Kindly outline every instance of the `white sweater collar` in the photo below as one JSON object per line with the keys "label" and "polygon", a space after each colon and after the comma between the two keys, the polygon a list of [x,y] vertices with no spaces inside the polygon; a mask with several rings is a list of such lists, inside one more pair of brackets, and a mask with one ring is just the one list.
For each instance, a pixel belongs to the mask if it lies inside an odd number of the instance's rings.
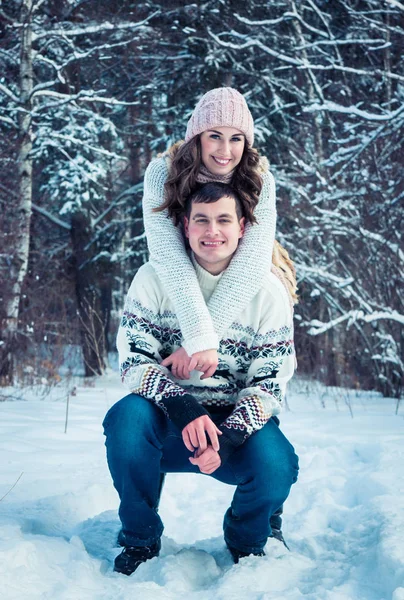
{"label": "white sweater collar", "polygon": [[208,301],[213,293],[218,283],[223,275],[224,271],[217,275],[213,275],[203,268],[199,264],[196,260],[193,251],[191,254],[191,259],[196,272],[198,281],[205,300]]}

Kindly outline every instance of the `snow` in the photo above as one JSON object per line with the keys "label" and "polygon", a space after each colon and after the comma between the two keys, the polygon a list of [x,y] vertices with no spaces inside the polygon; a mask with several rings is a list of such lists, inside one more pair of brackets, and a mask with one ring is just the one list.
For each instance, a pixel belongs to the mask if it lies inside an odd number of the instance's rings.
{"label": "snow", "polygon": [[70,397],[68,429],[65,435],[66,394],[56,389],[43,400],[32,395],[25,401],[7,401],[0,403],[0,560],[1,599],[8,600],[25,598],[47,600],[122,600],[126,598],[177,600],[187,599],[250,600],[290,599],[327,600],[404,600],[404,478],[403,409],[396,410],[396,401],[373,393],[331,389],[299,379],[294,380],[289,390],[288,409],[282,414],[281,427],[299,453],[301,473],[285,506],[284,533],[291,549],[290,553],[277,541],[269,540],[264,558],[249,557],[234,566],[223,544],[221,523],[234,489],[202,475],[167,475],[160,508],[165,527],[161,556],[143,565],[129,578],[112,571],[112,561],[120,550],[115,545],[119,524],[117,513],[118,500],[106,464],[101,423],[107,409],[124,394],[116,374],[111,373],[90,387],[78,383],[76,395]]}

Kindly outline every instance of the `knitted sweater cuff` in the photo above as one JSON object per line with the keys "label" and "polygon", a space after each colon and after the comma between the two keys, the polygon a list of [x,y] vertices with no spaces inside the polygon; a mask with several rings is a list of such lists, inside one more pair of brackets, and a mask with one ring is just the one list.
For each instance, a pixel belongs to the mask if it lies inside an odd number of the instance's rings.
{"label": "knitted sweater cuff", "polygon": [[221,427],[222,434],[219,438],[220,447],[219,454],[221,461],[222,466],[230,457],[244,442],[246,438],[245,434],[246,433],[238,430],[230,430],[224,427]]}
{"label": "knitted sweater cuff", "polygon": [[163,405],[167,413],[169,418],[181,431],[185,427],[192,421],[197,418],[204,415],[209,415],[206,409],[190,394],[184,394],[186,395],[170,396],[161,399],[159,403]]}
{"label": "knitted sweater cuff", "polygon": [[184,340],[182,344],[188,355],[191,356],[197,352],[201,352],[206,350],[217,349],[219,345],[219,339],[216,333],[209,333],[211,334],[202,335],[188,339]]}

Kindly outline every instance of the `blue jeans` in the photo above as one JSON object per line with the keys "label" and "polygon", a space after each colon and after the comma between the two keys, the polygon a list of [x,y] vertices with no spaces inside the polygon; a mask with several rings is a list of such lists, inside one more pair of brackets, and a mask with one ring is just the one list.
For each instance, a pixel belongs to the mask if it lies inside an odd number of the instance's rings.
{"label": "blue jeans", "polygon": [[[161,537],[164,527],[157,510],[159,500],[161,473],[177,472],[200,473],[199,468],[189,462],[190,453],[183,443],[180,430],[169,420],[158,406],[140,396],[131,394],[118,401],[108,412],[103,423],[106,439],[107,459],[114,485],[120,497],[119,517],[122,523],[121,539],[128,546],[148,546],[154,543]],[[250,436],[244,444],[233,453],[226,463],[209,476],[227,484],[237,486],[231,505],[225,514],[223,527],[225,540],[230,546],[247,553],[256,553],[262,550],[271,534],[270,517],[283,503],[289,494],[291,486],[298,478],[298,459],[292,446],[271,418],[262,429]],[[211,417],[218,426],[228,413],[216,414]]]}

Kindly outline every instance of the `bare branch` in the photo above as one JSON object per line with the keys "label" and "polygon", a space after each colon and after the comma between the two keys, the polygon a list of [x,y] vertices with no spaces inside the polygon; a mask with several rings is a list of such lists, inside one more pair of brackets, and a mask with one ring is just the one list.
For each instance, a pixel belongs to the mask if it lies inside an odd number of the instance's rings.
{"label": "bare branch", "polygon": [[380,114],[372,113],[359,109],[355,106],[345,106],[327,101],[320,105],[316,103],[303,108],[303,112],[311,112],[322,111],[342,113],[352,116],[360,117],[365,120],[378,122],[383,121],[392,121],[398,117],[404,110],[404,105],[400,106],[396,111],[390,111],[385,114]]}
{"label": "bare branch", "polygon": [[94,25],[81,28],[67,29],[53,29],[49,31],[45,31],[42,33],[33,33],[33,41],[34,41],[52,36],[64,36],[68,38],[79,36],[103,33],[109,31],[116,32],[114,31],[135,30],[143,27],[152,19],[162,13],[159,9],[143,20],[137,23],[126,22],[118,23],[103,23],[98,25]]}
{"label": "bare branch", "polygon": [[304,44],[296,47],[296,50],[306,49],[321,46],[334,46],[353,45],[357,44],[366,45],[373,45],[377,43],[384,44],[386,43],[386,40],[381,38],[367,39],[356,38],[354,39],[346,39],[320,40],[315,42],[309,43]]}
{"label": "bare branch", "polygon": [[18,104],[20,103],[20,99],[16,96],[14,95],[12,91],[1,83],[0,84],[0,92],[3,92],[3,94],[9,97],[14,103]]}
{"label": "bare branch", "polygon": [[[54,90],[41,90],[33,93],[31,97],[47,97],[60,99],[64,101],[63,104],[75,101],[96,102],[113,106],[135,106],[139,105],[139,101],[129,102],[120,101],[114,98],[108,98],[99,96],[92,94],[90,90],[82,91],[77,94],[71,95],[53,91]],[[37,111],[42,110],[44,105],[37,107]],[[55,104],[51,107],[58,106],[58,104]]]}
{"label": "bare branch", "polygon": [[72,48],[72,55],[64,62],[62,64],[58,64],[39,53],[36,54],[34,62],[43,62],[53,67],[57,73],[59,78],[62,83],[66,83],[61,71],[67,68],[71,63],[86,59],[90,57],[94,54],[98,54],[104,50],[110,51],[119,47],[126,46],[134,41],[132,37],[118,42],[98,45],[85,52],[80,52],[76,49]]}
{"label": "bare branch", "polygon": [[[352,74],[359,75],[364,75],[368,77],[376,75],[385,78],[389,78],[401,81],[404,81],[404,76],[399,75],[391,72],[378,69],[371,69],[367,70],[338,65],[334,64],[330,65],[325,65],[311,64],[306,67],[308,67],[313,70],[330,71],[335,70]],[[306,68],[305,64],[302,68]]]}
{"label": "bare branch", "polygon": [[263,52],[291,65],[298,66],[304,66],[301,61],[288,56],[263,44],[260,40],[248,38],[248,36],[243,35],[233,30],[225,35],[231,35],[237,38],[248,39],[244,44],[237,44],[230,42],[226,42],[212,32],[210,28],[208,28],[208,33],[220,46],[237,50],[257,47],[261,49]]}
{"label": "bare branch", "polygon": [[299,20],[303,26],[313,32],[322,37],[327,37],[327,34],[320,30],[306,23],[299,14],[295,11],[286,11],[280,18],[274,19],[266,19],[258,21],[248,19],[237,14],[234,14],[237,20],[245,24],[256,27],[257,26],[273,26],[288,20],[293,19]]}
{"label": "bare branch", "polygon": [[45,0],[37,0],[37,2],[33,4],[32,9],[32,13],[34,13],[47,1]]}
{"label": "bare branch", "polygon": [[318,70],[326,71],[333,70],[360,75],[367,75],[365,76],[377,75],[384,78],[386,77],[397,80],[404,81],[404,77],[395,73],[385,71],[376,69],[362,70],[335,64],[329,65],[322,65],[307,63],[301,60],[293,58],[271,48],[256,39],[252,39],[233,30],[225,34],[238,38],[247,40],[244,44],[228,42],[225,41],[208,29],[209,34],[220,46],[236,50],[240,50],[257,47],[267,54],[281,61],[290,65],[296,66],[301,69]]}
{"label": "bare branch", "polygon": [[105,211],[98,216],[94,221],[93,225],[96,227],[116,206],[120,204],[121,200],[125,197],[133,194],[138,193],[143,190],[143,182],[135,185],[127,189],[123,192],[107,207]]}
{"label": "bare branch", "polygon": [[70,231],[72,227],[68,223],[63,221],[57,217],[53,215],[46,210],[33,203],[32,206],[33,210],[45,217],[55,224],[66,230]]}
{"label": "bare branch", "polygon": [[6,493],[1,499],[0,497],[0,502],[12,491],[17,484],[21,478],[23,474],[23,472],[22,471],[20,475],[17,479],[13,485]]}
{"label": "bare branch", "polygon": [[309,335],[316,336],[321,334],[335,327],[345,321],[349,321],[348,325],[349,325],[356,321],[361,321],[367,323],[374,322],[380,320],[391,320],[404,325],[404,315],[399,314],[397,311],[393,310],[378,311],[366,315],[360,310],[352,310],[326,323],[316,320],[310,321],[311,328],[307,331]]}
{"label": "bare branch", "polygon": [[14,122],[11,118],[2,116],[0,114],[0,121],[2,121],[10,125],[17,130],[18,130],[18,124]]}
{"label": "bare branch", "polygon": [[392,6],[396,7],[394,8],[399,8],[400,10],[404,10],[404,4],[401,3],[397,0],[385,0],[386,2]]}

